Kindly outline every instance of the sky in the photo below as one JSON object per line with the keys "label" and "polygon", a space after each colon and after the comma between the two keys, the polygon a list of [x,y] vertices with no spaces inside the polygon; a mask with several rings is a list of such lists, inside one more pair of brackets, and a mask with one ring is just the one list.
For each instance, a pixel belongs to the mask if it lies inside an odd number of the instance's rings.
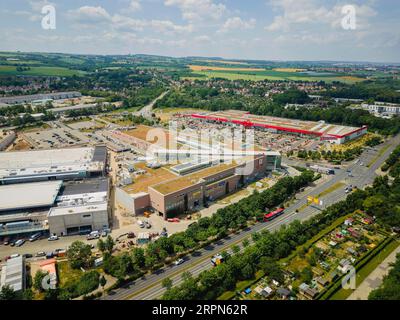
{"label": "sky", "polygon": [[[0,51],[55,52],[90,54],[152,54],[177,57],[190,56],[221,57],[229,59],[290,60],[313,61],[317,60],[346,61],[400,62],[400,1],[395,0],[211,0],[27,0],[0,0]],[[42,7],[51,6],[55,11],[55,20],[46,12],[42,13]],[[47,28],[49,21],[56,23]]]}

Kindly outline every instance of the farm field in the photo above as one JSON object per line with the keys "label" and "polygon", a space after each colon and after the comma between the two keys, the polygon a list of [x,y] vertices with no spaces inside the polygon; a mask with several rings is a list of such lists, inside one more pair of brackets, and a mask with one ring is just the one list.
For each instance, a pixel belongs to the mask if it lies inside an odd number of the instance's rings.
{"label": "farm field", "polygon": [[[297,73],[288,71],[284,72],[273,70],[263,70],[259,69],[251,71],[249,70],[245,71],[244,68],[224,68],[216,70],[210,70],[211,67],[204,67],[209,69],[196,70],[195,73],[203,76],[207,78],[222,78],[230,80],[246,80],[257,81],[268,80],[281,81],[285,80],[298,81],[324,81],[328,83],[336,81],[353,84],[365,80],[362,78],[345,76],[335,75],[309,75],[305,73]],[[186,77],[183,79],[189,79],[194,80],[196,79],[201,80],[205,78],[201,77],[197,77]]]}
{"label": "farm field", "polygon": [[207,66],[193,65],[189,65],[189,68],[193,71],[210,71],[208,70],[215,71],[263,71],[266,69],[258,68],[252,68],[248,67],[244,68],[242,67],[236,68],[227,67]]}
{"label": "farm field", "polygon": [[25,71],[21,72],[22,71],[16,71],[17,67],[13,66],[6,66],[2,65],[0,68],[0,75],[19,75],[42,76],[64,76],[83,75],[84,73],[83,71],[75,70],[59,67],[31,67],[30,70]]}

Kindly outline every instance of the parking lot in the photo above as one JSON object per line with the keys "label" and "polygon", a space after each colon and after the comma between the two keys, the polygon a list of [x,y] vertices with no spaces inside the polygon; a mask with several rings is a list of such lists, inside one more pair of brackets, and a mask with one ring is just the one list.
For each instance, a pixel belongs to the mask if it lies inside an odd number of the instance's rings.
{"label": "parking lot", "polygon": [[26,133],[24,135],[26,139],[38,149],[62,148],[64,147],[76,145],[83,145],[91,142],[87,135],[82,133],[78,130],[74,130],[63,128],[53,128],[51,129]]}

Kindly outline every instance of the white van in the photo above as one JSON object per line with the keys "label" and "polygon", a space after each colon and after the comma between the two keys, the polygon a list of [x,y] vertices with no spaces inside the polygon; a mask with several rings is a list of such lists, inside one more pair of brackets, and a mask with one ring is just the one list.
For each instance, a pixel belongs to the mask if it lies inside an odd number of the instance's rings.
{"label": "white van", "polygon": [[92,231],[91,233],[87,235],[87,240],[91,240],[100,238],[100,234],[99,231]]}

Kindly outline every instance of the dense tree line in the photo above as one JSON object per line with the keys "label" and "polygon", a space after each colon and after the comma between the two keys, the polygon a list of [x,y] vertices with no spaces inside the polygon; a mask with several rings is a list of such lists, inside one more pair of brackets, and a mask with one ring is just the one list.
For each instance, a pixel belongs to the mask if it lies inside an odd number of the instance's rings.
{"label": "dense tree line", "polygon": [[342,98],[370,100],[386,102],[393,103],[400,103],[400,92],[397,91],[400,89],[400,81],[391,79],[378,79],[374,81],[365,81],[361,82],[351,85],[336,83],[334,88],[321,93],[321,94],[332,97]]}
{"label": "dense tree line", "polygon": [[400,146],[397,146],[386,161],[382,167],[383,172],[384,171],[388,171],[389,169],[389,175],[393,177],[399,177],[400,175]]}
{"label": "dense tree line", "polygon": [[400,300],[400,254],[396,255],[396,260],[391,269],[388,275],[384,277],[383,282],[380,287],[372,291],[369,295],[368,300]]}

